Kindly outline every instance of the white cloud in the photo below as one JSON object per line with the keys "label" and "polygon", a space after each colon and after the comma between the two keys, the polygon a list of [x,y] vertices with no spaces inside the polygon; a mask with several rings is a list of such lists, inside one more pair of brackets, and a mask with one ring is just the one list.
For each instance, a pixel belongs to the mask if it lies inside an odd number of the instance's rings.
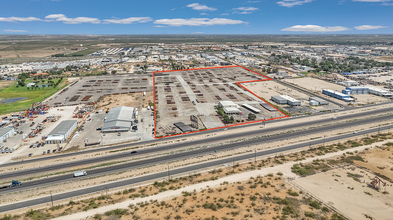
{"label": "white cloud", "polygon": [[354,27],[356,30],[372,30],[379,29],[388,28],[387,26],[375,25],[363,25]]}
{"label": "white cloud", "polygon": [[153,26],[155,27],[162,28],[166,28],[168,26],[158,25]]}
{"label": "white cloud", "polygon": [[129,17],[131,18],[119,19],[106,19],[102,21],[107,24],[111,23],[116,24],[126,24],[139,23],[143,23],[147,22],[152,21],[152,18],[148,17]]}
{"label": "white cloud", "polygon": [[205,5],[202,5],[198,3],[193,3],[186,6],[189,7],[193,9],[194,10],[212,11],[216,11],[218,9],[210,7],[209,7]]}
{"label": "white cloud", "polygon": [[22,30],[18,30],[6,29],[4,30],[3,31],[3,32],[18,33],[25,33],[30,31]]}
{"label": "white cloud", "polygon": [[224,13],[220,15],[226,16],[224,15],[229,15],[229,13]]}
{"label": "white cloud", "polygon": [[354,2],[361,2],[376,3],[383,3],[380,5],[389,6],[393,6],[393,3],[392,2],[393,0],[352,0]]}
{"label": "white cloud", "polygon": [[232,10],[236,11],[232,13],[245,14],[250,14],[255,11],[259,9],[260,8],[252,7],[238,7],[240,8],[235,8]]}
{"label": "white cloud", "polygon": [[204,34],[204,32],[193,32],[195,33],[191,33],[194,34]]}
{"label": "white cloud", "polygon": [[37,21],[41,21],[41,19],[34,17],[0,17],[0,23],[1,21],[4,22],[24,22]]}
{"label": "white cloud", "polygon": [[62,22],[65,24],[74,24],[89,23],[98,24],[102,22],[97,18],[82,17],[70,18],[67,17],[63,14],[52,14],[47,16],[44,18],[48,20],[46,21],[57,21]]}
{"label": "white cloud", "polygon": [[285,0],[277,2],[278,5],[285,7],[292,7],[298,5],[303,5],[303,4],[312,2],[314,0]]}
{"label": "white cloud", "polygon": [[281,30],[281,31],[298,32],[338,32],[350,30],[349,28],[340,26],[326,27],[324,27],[316,25],[294,25],[296,26],[289,27]]}
{"label": "white cloud", "polygon": [[200,15],[209,15],[206,13],[200,13]]}
{"label": "white cloud", "polygon": [[175,19],[161,19],[154,21],[154,24],[166,25],[170,26],[174,26],[178,27],[183,26],[204,26],[221,25],[225,25],[244,24],[248,24],[248,22],[246,22],[239,20],[235,20],[223,18],[215,18],[211,19],[207,18],[194,18],[186,19],[179,18]]}

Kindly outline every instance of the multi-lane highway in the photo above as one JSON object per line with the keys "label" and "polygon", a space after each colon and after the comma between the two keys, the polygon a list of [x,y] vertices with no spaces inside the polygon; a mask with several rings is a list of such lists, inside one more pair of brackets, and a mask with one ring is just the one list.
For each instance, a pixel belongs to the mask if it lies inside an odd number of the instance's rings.
{"label": "multi-lane highway", "polygon": [[[218,140],[228,140],[237,138],[241,138],[250,135],[258,135],[264,133],[273,132],[277,132],[281,131],[285,129],[293,129],[298,128],[304,126],[316,126],[323,123],[330,122],[332,118],[330,117],[325,118],[327,119],[311,120],[307,122],[297,123],[290,123],[297,118],[293,118],[281,119],[288,122],[288,125],[277,128],[269,128],[257,129],[253,131],[243,132],[241,131],[227,135],[223,135],[216,137],[205,138],[195,141],[190,141],[186,143],[188,146],[199,145],[210,143]],[[4,164],[2,164],[2,167],[13,166],[35,162],[57,159],[85,154],[96,153],[106,151],[126,148],[130,148],[143,145],[148,145],[161,142],[164,140],[153,140],[151,141],[134,143],[132,144],[125,144],[102,148],[99,148],[76,152],[51,156],[43,157]],[[348,112],[348,115],[337,117],[336,121],[343,120],[347,120],[355,118],[364,118],[364,117],[377,115],[383,113],[391,113],[391,108],[383,108],[370,111],[367,111],[355,114],[350,114],[351,110],[341,112]],[[95,161],[88,160],[84,160],[85,164],[116,159],[117,155],[110,155],[94,159]],[[182,147],[186,144],[179,143],[181,144],[175,145],[165,146],[153,148],[155,152]],[[271,123],[275,123],[282,120],[268,121],[266,123],[267,128]],[[218,132],[218,130],[213,130],[209,131],[205,131],[204,134],[206,134]],[[228,130],[237,129],[244,127],[243,125],[238,127],[234,127],[228,128]],[[165,138],[165,142],[166,141],[179,138],[180,137],[172,137],[170,138]],[[191,137],[193,135],[200,135],[198,132],[193,134],[188,134],[187,137]],[[248,126],[255,126],[255,124],[249,124]],[[328,113],[333,117],[334,117],[332,113]],[[0,175],[0,179],[2,178]]]}
{"label": "multi-lane highway", "polygon": [[[357,121],[341,125],[333,125],[335,126],[317,128],[310,131],[302,131],[296,132],[258,139],[218,146],[209,148],[205,148],[186,152],[148,159],[135,161],[96,169],[88,170],[89,177],[104,175],[110,173],[118,172],[132,168],[137,168],[149,166],[168,162],[183,159],[211,153],[215,151],[223,151],[258,144],[273,142],[284,139],[288,139],[306,135],[309,134],[315,134],[325,132],[323,131],[344,128],[342,129],[354,127],[359,124],[366,124],[385,119],[393,119],[393,115],[381,118],[374,118],[361,121]],[[61,182],[70,181],[74,178],[69,174],[64,175],[61,175],[29,182],[24,182],[22,186],[15,188],[6,188],[0,190],[0,194],[12,192],[34,187],[48,185]],[[53,166],[17,172],[19,176],[45,171],[49,169],[54,169],[60,167],[64,168],[63,164]],[[118,155],[119,157],[130,158],[153,152],[155,149],[146,149],[138,152],[138,154],[130,154],[128,151]],[[11,177],[16,178],[16,173],[7,173],[1,175],[1,178]],[[338,136],[336,137],[331,137],[326,139],[326,141],[333,141],[342,137]],[[74,166],[83,164],[83,160],[70,163]],[[316,144],[318,143],[312,140],[312,143]]]}
{"label": "multi-lane highway", "polygon": [[[248,135],[261,135],[268,132],[279,132],[283,130],[292,129],[303,126],[316,126],[321,123],[333,121],[331,118],[327,118],[318,120],[295,124],[291,124],[276,128],[268,128],[233,134],[213,137],[209,139],[205,139],[181,143],[172,144],[148,149],[138,150],[138,156],[145,154],[154,153],[161,151],[173,150],[186,147],[196,146],[214,142],[229,140],[236,138],[242,138]],[[218,148],[224,148],[228,150],[231,149],[258,143],[260,144],[307,135],[308,134],[319,133],[325,130],[332,130],[342,128],[350,128],[359,124],[367,124],[380,121],[384,121],[393,118],[393,115],[388,115],[382,117],[370,118],[366,120],[356,121],[340,124],[322,127],[316,129],[300,131],[296,132],[269,137],[262,138],[254,140],[237,143],[236,144],[219,146]],[[61,169],[69,168],[77,166],[82,166],[94,163],[119,159],[129,159],[135,157],[135,154],[132,155],[125,151],[124,153],[116,153],[112,155],[76,161],[38,168],[26,170],[0,174],[0,179],[11,178],[16,178],[20,176],[27,175]],[[344,119],[350,119],[358,117],[366,116],[370,114],[374,114],[386,112],[391,112],[390,108],[389,109],[377,110],[370,112],[364,112],[346,116],[339,117],[335,120]],[[205,149],[191,151],[190,155],[193,156],[200,154],[205,154],[209,152]],[[123,145],[122,147],[130,147],[140,145],[140,144]],[[29,161],[27,161],[13,163],[15,164],[26,163]],[[185,153],[183,158],[188,157]],[[172,158],[168,160],[174,160]]]}
{"label": "multi-lane highway", "polygon": [[[166,178],[170,175],[175,175],[192,172],[211,167],[214,167],[227,164],[233,164],[234,162],[248,159],[252,159],[255,157],[267,156],[271,155],[271,156],[311,146],[309,142],[306,143],[301,143],[273,149],[266,150],[255,153],[250,153],[230,158],[227,158],[194,165],[163,172],[156,173],[134,178],[111,183],[104,184],[99,186],[95,186],[70,192],[53,195],[53,200],[56,201],[103,191],[107,189],[112,189],[155,180]],[[327,138],[322,138],[312,141],[312,145],[319,145],[325,143],[332,142],[372,133],[385,131],[391,129],[391,125],[360,131],[356,134],[350,133],[340,135]],[[18,203],[0,206],[0,213],[46,203],[51,202],[51,196],[19,202]]]}

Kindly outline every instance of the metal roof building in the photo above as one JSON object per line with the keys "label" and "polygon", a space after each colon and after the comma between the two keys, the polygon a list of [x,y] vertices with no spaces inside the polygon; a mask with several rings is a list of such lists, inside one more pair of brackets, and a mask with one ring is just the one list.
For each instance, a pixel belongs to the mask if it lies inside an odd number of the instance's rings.
{"label": "metal roof building", "polygon": [[187,125],[182,122],[178,122],[173,124],[175,125],[175,126],[179,128],[182,132],[189,132],[193,130]]}
{"label": "metal roof building", "polygon": [[247,104],[243,104],[242,106],[247,109],[255,113],[259,113],[262,111],[252,106]]}
{"label": "metal roof building", "polygon": [[227,114],[237,114],[241,113],[241,110],[239,110],[239,106],[231,101],[220,101],[219,104],[219,106],[223,108],[224,112]]}
{"label": "metal roof building", "polygon": [[267,103],[264,102],[259,104],[264,108],[269,111],[276,111],[278,110]]}
{"label": "metal roof building", "polygon": [[63,143],[69,136],[76,127],[77,125],[77,120],[66,120],[64,121],[63,121],[59,124],[49,133],[47,138],[45,141],[46,144],[50,144]]}
{"label": "metal roof building", "polygon": [[116,107],[111,109],[106,118],[104,122],[104,124],[102,128],[102,132],[112,132],[129,131],[132,125],[132,122],[134,118],[134,109],[135,108],[131,107],[119,106],[121,107]]}
{"label": "metal roof building", "polygon": [[281,96],[273,96],[272,95],[271,100],[279,104],[287,104],[287,99],[286,99]]}
{"label": "metal roof building", "polygon": [[318,97],[310,97],[309,99],[310,103],[312,101],[318,102],[318,105],[328,105],[329,103],[329,102],[325,100]]}
{"label": "metal roof building", "polygon": [[4,142],[7,139],[13,135],[15,131],[14,128],[15,127],[3,127],[5,128],[0,128],[0,143]]}

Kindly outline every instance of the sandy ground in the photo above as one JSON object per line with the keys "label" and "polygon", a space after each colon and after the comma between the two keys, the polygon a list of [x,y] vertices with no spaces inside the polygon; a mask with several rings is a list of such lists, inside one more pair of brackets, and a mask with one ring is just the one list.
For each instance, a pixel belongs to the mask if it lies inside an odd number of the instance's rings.
{"label": "sandy ground", "polygon": [[6,51],[1,51],[0,54],[0,58],[4,59],[7,58],[21,58],[36,57],[41,58],[39,57],[44,57],[60,53],[64,53],[64,51],[53,50],[49,49],[36,49],[32,50],[24,50]]}
{"label": "sandy ground", "polygon": [[309,97],[308,95],[304,94],[280,84],[273,81],[266,81],[262,82],[258,82],[248,83],[241,84],[244,86],[248,89],[250,90],[260,97],[264,98],[266,100],[270,100],[272,96],[285,95],[287,95],[300,101],[303,106],[307,106],[309,105],[308,101]]}
{"label": "sandy ground", "polygon": [[139,93],[127,94],[112,95],[106,96],[97,106],[96,110],[101,110],[105,111],[112,108],[121,106],[125,106],[134,107],[139,109],[143,108],[147,108],[147,107],[149,103],[153,103],[153,92],[146,92],[146,96],[143,96],[143,92]]}
{"label": "sandy ground", "polygon": [[[327,173],[317,174],[304,178],[300,178],[291,172],[291,167],[299,162],[289,162],[284,164],[253,171],[237,174],[218,179],[218,180],[192,185],[173,191],[163,193],[143,198],[133,200],[129,200],[116,204],[92,210],[86,212],[73,214],[73,215],[55,218],[59,220],[78,219],[85,219],[91,216],[118,208],[126,208],[131,204],[136,204],[142,202],[153,200],[168,200],[175,197],[181,196],[183,191],[191,192],[195,190],[198,192],[202,189],[219,187],[221,183],[225,181],[231,183],[248,180],[252,177],[263,176],[272,173],[282,172],[284,178],[295,178],[297,184],[308,182],[307,179],[311,177],[320,183],[324,183],[324,181],[320,180],[318,175],[322,175],[331,177],[331,175],[324,175]],[[376,143],[371,145],[359,147],[315,157],[306,159],[302,161],[303,164],[307,164],[317,159],[326,159],[342,155],[344,153],[357,151],[361,151],[367,148],[373,148],[389,141],[385,141],[381,143]],[[346,214],[352,215],[345,210],[341,210],[340,207],[348,207],[343,203],[333,202],[333,206]],[[329,187],[329,184],[320,184],[319,186],[315,186],[316,191],[321,191],[320,188],[324,186]],[[312,191],[310,191],[326,202],[325,198],[326,191],[320,196]],[[341,191],[338,198],[340,200],[344,191]],[[368,205],[364,205],[362,209],[369,207]],[[345,185],[346,192],[349,190]],[[328,190],[328,195],[332,191]],[[359,210],[360,206],[355,208]],[[346,203],[351,203],[352,202],[346,201]],[[334,172],[335,170],[328,172]]]}
{"label": "sandy ground", "polygon": [[[350,166],[336,169],[299,179],[294,182],[308,191],[325,201],[353,219],[368,219],[366,215],[370,216],[374,219],[391,219],[393,212],[393,188],[390,186],[386,188],[389,194],[383,194],[367,186],[373,179],[374,175],[358,168]],[[348,173],[361,175],[359,183],[350,177],[347,177]]]}
{"label": "sandy ground", "polygon": [[393,150],[393,146],[389,146],[391,147],[386,147],[376,148],[372,151],[361,155],[365,161],[366,162],[359,161],[355,161],[355,164],[361,167],[364,167],[376,173],[379,173],[388,177],[393,180]]}

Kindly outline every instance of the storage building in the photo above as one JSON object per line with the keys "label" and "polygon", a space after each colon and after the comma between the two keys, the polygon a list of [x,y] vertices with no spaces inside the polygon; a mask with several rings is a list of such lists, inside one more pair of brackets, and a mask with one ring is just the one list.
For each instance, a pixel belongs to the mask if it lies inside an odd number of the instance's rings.
{"label": "storage building", "polygon": [[259,104],[264,108],[269,111],[276,111],[278,110],[267,103],[264,102]]}
{"label": "storage building", "polygon": [[45,141],[46,144],[53,144],[62,143],[66,140],[76,127],[77,125],[77,120],[66,120],[64,121],[63,121],[59,124],[49,133],[47,138]]}
{"label": "storage building", "polygon": [[261,112],[262,111],[252,106],[247,104],[243,104],[242,106],[247,109],[253,112],[253,113],[257,113],[256,114]]}
{"label": "storage building", "polygon": [[134,120],[134,108],[132,107],[120,106],[121,107],[116,107],[111,109],[106,118],[102,127],[102,132],[119,132],[128,131],[131,129],[133,118]]}
{"label": "storage building", "polygon": [[317,105],[328,105],[329,103],[329,102],[325,100],[318,97],[310,97],[309,99],[310,103],[312,101],[314,101],[318,103]]}
{"label": "storage building", "polygon": [[375,88],[370,87],[368,92],[371,94],[372,94],[384,97],[393,97],[392,93],[389,91],[383,89]]}
{"label": "storage building", "polygon": [[279,104],[287,104],[287,99],[286,99],[281,96],[273,96],[272,95],[271,100]]}
{"label": "storage building", "polygon": [[285,95],[282,95],[278,96],[272,96],[271,99],[275,102],[279,104],[287,104],[293,106],[300,106],[301,104],[301,102],[289,96]]}
{"label": "storage building", "polygon": [[3,127],[5,128],[0,128],[0,143],[4,142],[6,140],[13,135],[15,131],[14,127]]}
{"label": "storage building", "polygon": [[183,133],[192,131],[192,129],[187,125],[182,122],[178,122],[173,124],[180,129]]}
{"label": "storage building", "polygon": [[[349,93],[353,95],[356,94],[368,94],[369,89],[368,87],[354,86],[352,87],[346,87],[346,90],[350,90],[351,92]],[[344,92],[343,92],[345,94],[349,94]]]}
{"label": "storage building", "polygon": [[343,101],[350,102],[355,100],[349,96],[349,95],[338,92],[333,90],[327,89],[323,89],[322,92],[324,94],[338,99]]}

